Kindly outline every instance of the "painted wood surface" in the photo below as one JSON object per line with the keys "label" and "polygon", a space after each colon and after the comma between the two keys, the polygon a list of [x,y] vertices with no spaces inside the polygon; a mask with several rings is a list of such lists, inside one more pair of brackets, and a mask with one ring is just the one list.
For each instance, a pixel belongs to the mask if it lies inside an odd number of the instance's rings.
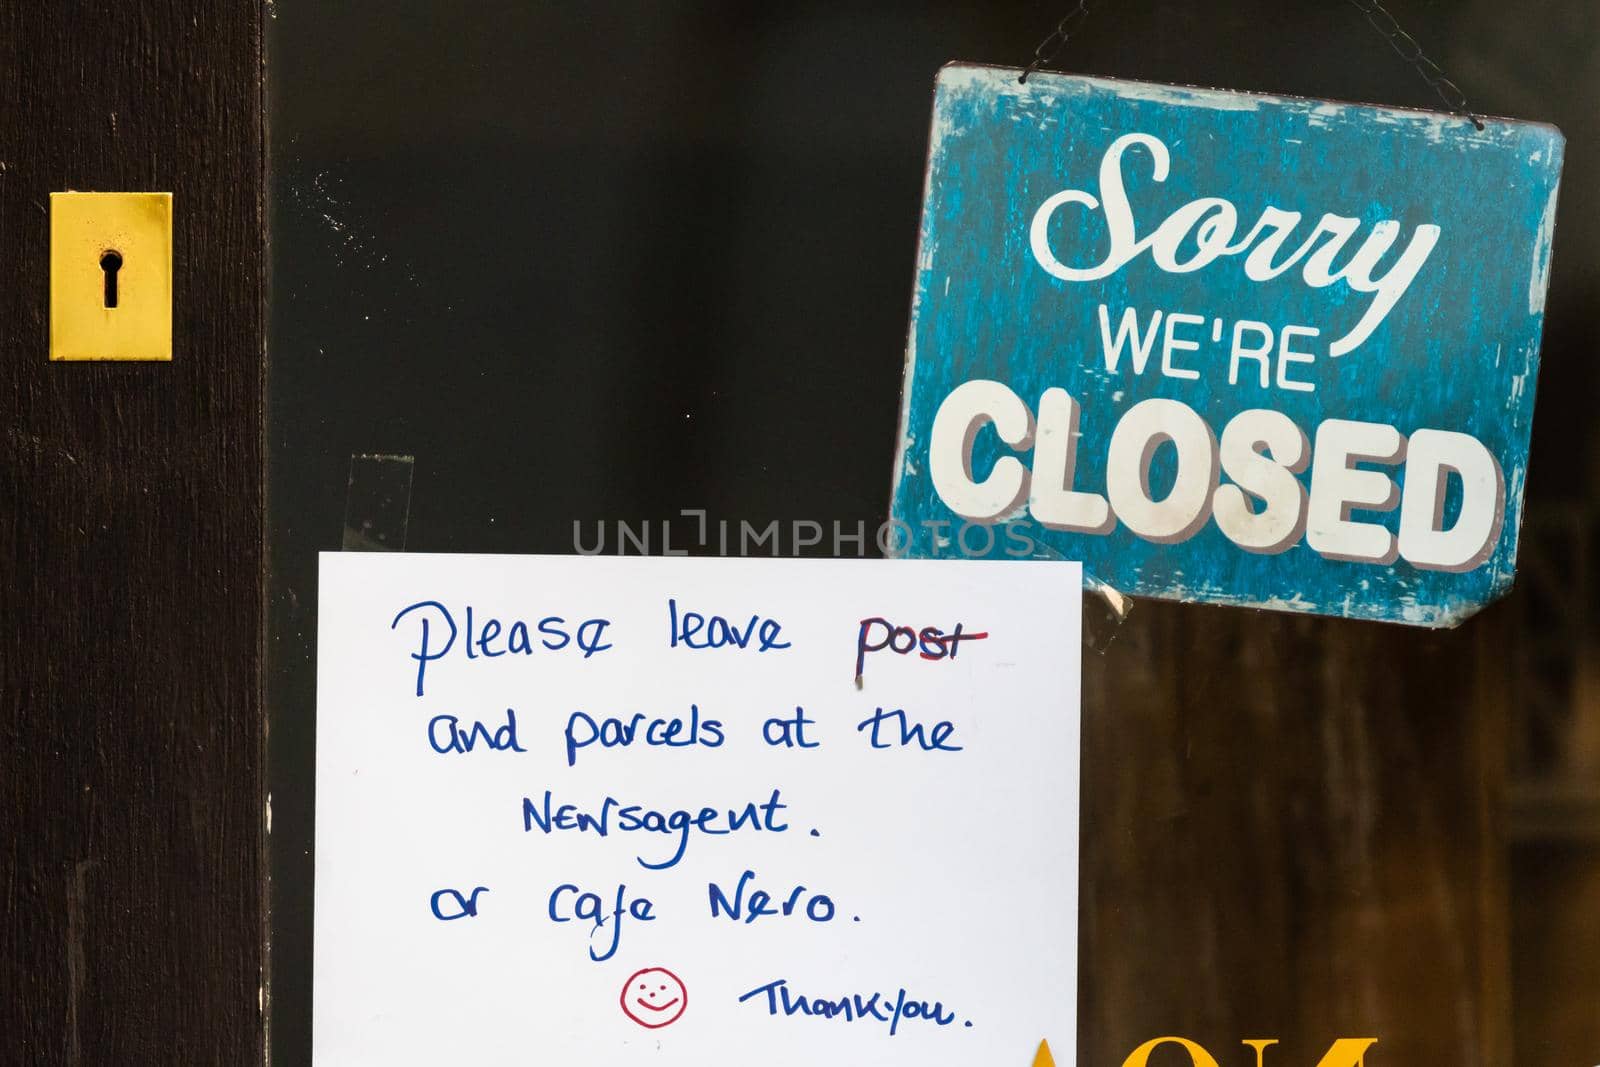
{"label": "painted wood surface", "polygon": [[[938,77],[893,502],[911,556],[1045,554],[1085,560],[1089,574],[1128,594],[1450,626],[1508,589],[1514,570],[1563,138],[1552,126],[1488,119],[1482,132],[1460,116],[1047,74],[1019,83],[1016,70],[951,64]],[[1277,513],[1228,449],[1236,431],[1238,449],[1264,453],[1299,476],[1299,526],[1285,509],[1280,535],[1252,545],[1225,524],[1222,496],[1245,484],[1244,506],[1269,519]],[[1348,464],[1389,473],[1397,489],[1340,509],[1337,434],[1357,422],[1384,429],[1391,443],[1354,452]],[[1038,417],[1019,444],[1002,424],[950,415],[968,382],[994,381]],[[1123,423],[1152,408],[1167,439],[1194,428],[1195,452],[1155,446],[1143,488],[1137,457],[1118,465]],[[1065,488],[1110,499],[1110,524],[1051,518],[1044,497]],[[1485,519],[1469,550],[1434,554],[1426,538],[1466,522],[1474,509]],[[1223,489],[1162,529],[1188,483],[1216,485],[1219,435]],[[967,431],[964,473],[940,475],[940,419],[948,436]],[[1480,479],[1456,459],[1430,467],[1428,448],[1448,439],[1481,459]],[[947,484],[985,483],[1005,490],[993,505],[956,499]],[[1282,426],[1292,443],[1271,443],[1238,415]],[[1154,498],[1155,523],[1139,526],[1131,503]],[[1018,458],[1033,477],[1014,492]],[[1068,460],[1045,461],[1070,437]],[[1000,523],[992,538],[965,527]],[[1371,550],[1349,538],[1377,536]]]}
{"label": "painted wood surface", "polygon": [[[0,598],[5,620],[0,655],[0,1063],[34,1065],[254,1065],[262,1060],[264,721],[258,686],[262,626],[263,168],[259,4],[229,3],[13,3],[0,5]],[[175,211],[175,337],[171,363],[47,363],[49,193],[66,189],[172,191]]]}

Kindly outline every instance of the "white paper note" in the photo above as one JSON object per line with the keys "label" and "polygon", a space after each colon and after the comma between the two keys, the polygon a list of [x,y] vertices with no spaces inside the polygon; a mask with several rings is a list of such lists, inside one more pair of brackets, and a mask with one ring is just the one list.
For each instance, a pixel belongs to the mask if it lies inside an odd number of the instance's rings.
{"label": "white paper note", "polygon": [[1080,568],[1076,563],[557,557],[331,553],[322,555],[318,657],[314,1027],[317,1065],[487,1065],[743,1067],[1029,1067],[1043,1038],[1063,1066],[1074,1063],[1078,903]]}

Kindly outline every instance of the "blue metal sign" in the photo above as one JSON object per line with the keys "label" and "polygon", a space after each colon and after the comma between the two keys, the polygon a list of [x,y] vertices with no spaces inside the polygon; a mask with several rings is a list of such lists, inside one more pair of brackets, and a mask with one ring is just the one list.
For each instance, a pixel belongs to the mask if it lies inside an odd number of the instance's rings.
{"label": "blue metal sign", "polygon": [[1549,126],[1420,112],[1068,76],[953,64],[938,75],[892,509],[899,555],[1081,558],[1088,574],[1127,594],[1450,626],[1507,590],[1513,577],[1563,138]]}

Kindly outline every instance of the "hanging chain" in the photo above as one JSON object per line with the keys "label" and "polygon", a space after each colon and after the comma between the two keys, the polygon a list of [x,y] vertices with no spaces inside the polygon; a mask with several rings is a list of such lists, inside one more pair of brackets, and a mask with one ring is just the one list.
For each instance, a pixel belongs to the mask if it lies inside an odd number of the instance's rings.
{"label": "hanging chain", "polygon": [[1469,109],[1465,95],[1434,61],[1424,55],[1418,42],[1399,26],[1397,22],[1378,0],[1348,0],[1352,5],[1362,12],[1368,22],[1389,44],[1397,56],[1404,62],[1412,66],[1437,95],[1448,111],[1467,117],[1479,131],[1485,129],[1482,120]]}
{"label": "hanging chain", "polygon": [[[1445,105],[1448,111],[1469,119],[1479,131],[1485,128],[1482,120],[1470,110],[1465,95],[1435,62],[1425,55],[1417,41],[1401,27],[1379,0],[1348,0],[1383,38],[1402,61],[1412,66]],[[1061,18],[1052,30],[1036,47],[1032,58],[1018,79],[1024,84],[1031,74],[1051,65],[1098,0],[1077,0],[1077,4]]]}
{"label": "hanging chain", "polygon": [[1025,83],[1030,75],[1036,71],[1050,65],[1065,46],[1078,23],[1087,17],[1095,0],[1077,0],[1076,6],[1062,17],[1050,33],[1035,48],[1033,57],[1019,78],[1019,82]]}

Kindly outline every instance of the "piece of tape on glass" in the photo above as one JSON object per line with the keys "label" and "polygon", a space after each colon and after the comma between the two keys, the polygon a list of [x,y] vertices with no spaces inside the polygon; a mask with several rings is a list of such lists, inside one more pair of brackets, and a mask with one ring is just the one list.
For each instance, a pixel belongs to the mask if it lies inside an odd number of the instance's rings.
{"label": "piece of tape on glass", "polygon": [[386,454],[353,454],[350,459],[342,543],[343,551],[404,551],[406,542],[414,464],[414,456]]}
{"label": "piece of tape on glass", "polygon": [[1133,608],[1133,599],[1093,576],[1085,573],[1084,584],[1083,616],[1082,639],[1085,647],[1103,654],[1114,639]]}

